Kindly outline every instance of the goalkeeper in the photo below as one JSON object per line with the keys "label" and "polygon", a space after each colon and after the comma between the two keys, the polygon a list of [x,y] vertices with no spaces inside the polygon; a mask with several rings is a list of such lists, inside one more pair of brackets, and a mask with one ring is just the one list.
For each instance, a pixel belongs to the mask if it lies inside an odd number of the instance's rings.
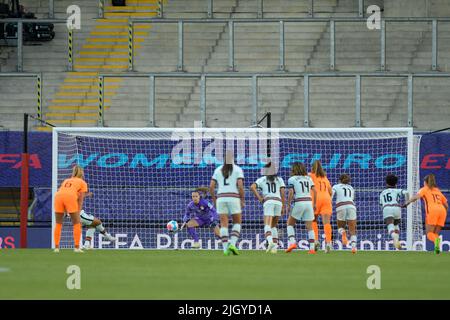
{"label": "goalkeeper", "polygon": [[194,241],[192,248],[200,248],[199,237],[196,231],[197,227],[207,226],[214,230],[215,235],[218,237],[220,236],[220,230],[218,224],[219,220],[217,212],[212,203],[205,199],[201,196],[201,192],[207,192],[207,188],[198,188],[191,193],[192,201],[187,205],[184,217],[183,218],[183,226],[180,228],[183,229],[185,225],[189,234]]}

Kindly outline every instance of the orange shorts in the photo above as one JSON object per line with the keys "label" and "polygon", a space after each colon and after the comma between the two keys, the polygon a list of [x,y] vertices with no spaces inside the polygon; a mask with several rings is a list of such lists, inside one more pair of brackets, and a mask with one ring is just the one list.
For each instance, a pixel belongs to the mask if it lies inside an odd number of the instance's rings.
{"label": "orange shorts", "polygon": [[332,206],[331,201],[330,201],[326,199],[321,199],[323,200],[318,199],[316,203],[316,209],[314,213],[315,215],[322,214],[332,214]]}
{"label": "orange shorts", "polygon": [[435,225],[439,226],[444,227],[447,215],[447,212],[442,210],[443,211],[435,211],[427,214],[426,219],[426,224],[431,225]]}
{"label": "orange shorts", "polygon": [[78,204],[78,197],[79,196],[65,193],[56,193],[55,196],[55,202],[54,204],[55,208],[55,212],[60,213],[75,213],[79,211]]}

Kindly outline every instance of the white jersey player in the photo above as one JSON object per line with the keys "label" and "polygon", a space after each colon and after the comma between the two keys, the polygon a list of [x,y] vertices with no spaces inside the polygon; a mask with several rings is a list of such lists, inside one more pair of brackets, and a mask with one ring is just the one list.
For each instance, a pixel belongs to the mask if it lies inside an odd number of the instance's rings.
{"label": "white jersey player", "polygon": [[[234,255],[238,255],[238,251],[236,247],[236,243],[239,237],[241,230],[241,217],[242,209],[245,204],[245,197],[243,181],[244,181],[244,175],[242,169],[238,166],[234,164],[234,157],[232,152],[226,152],[226,163],[216,168],[212,177],[210,185],[210,192],[214,203],[220,218],[220,235],[223,246],[224,254],[228,256],[231,251]],[[233,223],[230,240],[228,244],[228,214],[231,214]],[[217,198],[215,191],[217,185]]]}
{"label": "white jersey player", "polygon": [[263,203],[264,215],[264,233],[268,244],[266,252],[276,253],[278,246],[278,237],[277,224],[283,210],[285,201],[285,184],[282,178],[276,175],[276,168],[272,166],[272,163],[268,163],[263,170],[265,175],[256,180],[251,186],[251,190],[259,201],[259,202]]}
{"label": "white jersey player", "polygon": [[100,219],[97,218],[92,215],[88,214],[83,210],[80,210],[80,216],[81,224],[88,228],[85,239],[84,248],[89,250],[93,248],[93,238],[95,231],[99,231],[107,240],[113,242],[117,239],[107,232]]}
{"label": "white jersey player", "polygon": [[409,194],[407,190],[396,188],[396,186],[399,178],[391,174],[386,176],[386,182],[387,188],[381,192],[380,197],[380,205],[382,209],[383,217],[384,221],[387,226],[388,232],[393,240],[395,248],[400,249],[401,247],[399,240],[400,229],[399,226],[401,218],[401,206],[400,201],[403,197],[407,201],[409,197]]}
{"label": "white jersey player", "polygon": [[338,232],[341,236],[343,246],[347,246],[348,242],[345,228],[348,223],[348,227],[350,235],[350,242],[352,249],[352,253],[356,253],[357,236],[356,235],[356,219],[357,221],[356,207],[354,202],[355,196],[355,192],[353,188],[350,184],[351,180],[350,176],[346,174],[342,174],[339,179],[340,183],[333,186],[332,189],[332,200],[336,195],[336,208],[337,218]]}
{"label": "white jersey player", "polygon": [[[315,236],[312,225],[312,221],[314,220],[314,212],[315,204],[312,199],[316,200],[316,191],[312,179],[308,176],[305,165],[302,163],[294,163],[291,170],[291,176],[288,181],[289,193],[287,205],[288,214],[290,213],[287,223],[288,247],[285,252],[291,252],[292,250],[297,248],[297,242],[295,238],[295,231],[294,227],[297,221],[301,220],[305,221],[305,225],[308,232],[308,238],[310,246],[309,253],[314,254],[316,253],[315,248]],[[294,204],[292,208],[292,212],[290,212],[291,201],[294,200]],[[311,191],[313,194],[313,199],[311,197]]]}

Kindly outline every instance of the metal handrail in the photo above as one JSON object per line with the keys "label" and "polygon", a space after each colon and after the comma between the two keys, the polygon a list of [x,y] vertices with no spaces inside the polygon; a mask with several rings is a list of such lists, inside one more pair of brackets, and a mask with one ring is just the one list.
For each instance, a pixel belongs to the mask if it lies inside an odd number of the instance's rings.
{"label": "metal handrail", "polygon": [[149,78],[150,82],[149,89],[149,126],[153,127],[156,125],[155,120],[155,84],[156,78],[200,78],[200,118],[202,126],[206,126],[206,90],[207,78],[247,78],[252,80],[252,120],[251,125],[256,125],[259,106],[258,103],[258,79],[263,78],[304,78],[304,126],[309,128],[310,122],[309,118],[310,108],[309,98],[310,90],[310,78],[325,78],[336,77],[341,78],[345,77],[355,78],[355,127],[361,127],[361,79],[382,77],[387,78],[407,78],[408,82],[408,91],[407,122],[408,126],[413,126],[413,112],[414,108],[413,103],[413,84],[414,78],[450,78],[450,73],[431,72],[415,73],[393,72],[366,72],[362,73],[346,72],[304,73],[278,72],[279,73],[235,73],[231,74],[227,72],[211,73],[180,73],[176,72],[172,73],[107,73],[99,74],[99,98],[98,126],[104,126],[104,109],[103,105],[104,97],[104,82],[106,77]]}
{"label": "metal handrail", "polygon": [[[56,24],[61,23],[65,24],[68,22],[64,19],[27,19],[9,18],[4,19],[0,19],[0,23],[15,23],[18,25],[17,28],[17,72],[23,72],[23,23],[51,23]],[[68,71],[73,71],[73,30],[68,28]]]}
{"label": "metal handrail", "polygon": [[36,78],[36,110],[37,120],[39,121],[43,121],[43,117],[42,116],[43,112],[42,108],[43,94],[43,78],[42,73],[0,73],[0,77],[8,77],[27,78],[31,77],[32,78]]}
{"label": "metal handrail", "polygon": [[[285,48],[286,44],[285,35],[285,23],[294,23],[327,22],[330,26],[329,66],[330,70],[335,70],[336,52],[336,31],[335,24],[343,22],[367,22],[365,18],[353,17],[343,18],[338,17],[334,18],[290,18],[276,19],[272,18],[256,19],[164,19],[160,18],[148,19],[129,19],[129,58],[128,71],[134,71],[134,48],[133,44],[134,24],[139,23],[176,23],[178,26],[178,54],[177,71],[184,71],[184,24],[224,23],[228,24],[229,39],[228,50],[228,71],[235,71],[234,44],[234,25],[237,23],[279,23],[279,71],[285,71],[286,67],[285,60]],[[450,17],[438,18],[411,18],[393,17],[381,19],[380,28],[380,71],[386,71],[386,23],[393,22],[409,23],[414,22],[432,22],[432,47],[431,70],[436,71],[438,67],[438,22],[450,22]]]}
{"label": "metal handrail", "polygon": [[[257,0],[257,4],[255,13],[257,18],[264,18],[264,14],[269,12],[264,9],[264,0]],[[214,11],[214,0],[205,0],[207,8],[206,14],[208,18],[214,18],[214,13],[224,13],[222,12]],[[358,17],[364,17],[364,0],[358,0],[358,4],[357,13]],[[158,3],[158,16],[163,19],[164,16],[164,5],[162,0],[158,0],[157,5]],[[314,7],[314,0],[309,0],[308,17],[314,17],[315,12]],[[99,18],[103,18],[104,14],[105,0],[99,0]],[[248,12],[242,12],[245,13],[250,13]]]}

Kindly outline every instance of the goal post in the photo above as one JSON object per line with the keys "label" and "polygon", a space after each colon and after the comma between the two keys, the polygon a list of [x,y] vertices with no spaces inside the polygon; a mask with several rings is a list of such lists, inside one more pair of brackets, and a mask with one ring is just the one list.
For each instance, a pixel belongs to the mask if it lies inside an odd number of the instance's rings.
{"label": "goal post", "polygon": [[[418,161],[420,137],[414,135],[411,128],[216,128],[53,128],[53,156],[52,181],[53,197],[61,182],[70,175],[72,166],[77,164],[85,168],[85,178],[94,196],[85,200],[84,211],[100,218],[109,231],[119,239],[115,244],[110,244],[98,233],[94,239],[94,246],[98,248],[189,249],[192,243],[186,229],[174,234],[168,233],[165,228],[167,222],[171,220],[181,221],[185,208],[190,201],[191,191],[200,186],[209,186],[212,174],[216,166],[222,163],[226,149],[234,149],[235,161],[244,171],[246,204],[242,216],[242,231],[238,246],[242,249],[265,249],[262,206],[250,191],[250,186],[261,174],[262,167],[267,163],[269,150],[279,174],[286,182],[289,177],[291,163],[304,162],[309,171],[314,160],[321,160],[331,184],[336,184],[340,175],[346,173],[350,175],[356,194],[356,203],[358,219],[358,248],[365,250],[393,250],[393,244],[387,233],[379,204],[379,195],[385,186],[385,175],[393,173],[399,177],[398,187],[408,190],[411,195],[418,191],[419,183]],[[423,250],[423,228],[420,203],[417,202],[402,211],[402,217],[400,238],[404,247],[410,250]],[[221,249],[220,242],[209,228],[197,228],[203,249]],[[71,224],[67,218],[63,226],[61,248],[73,247]],[[307,248],[307,237],[303,223],[295,225],[300,248]],[[282,216],[278,226],[281,247],[286,246],[286,216]],[[332,213],[333,243],[335,249],[343,249],[337,233],[335,212]],[[55,222],[53,213],[52,231]],[[323,231],[319,222],[321,236]]]}

